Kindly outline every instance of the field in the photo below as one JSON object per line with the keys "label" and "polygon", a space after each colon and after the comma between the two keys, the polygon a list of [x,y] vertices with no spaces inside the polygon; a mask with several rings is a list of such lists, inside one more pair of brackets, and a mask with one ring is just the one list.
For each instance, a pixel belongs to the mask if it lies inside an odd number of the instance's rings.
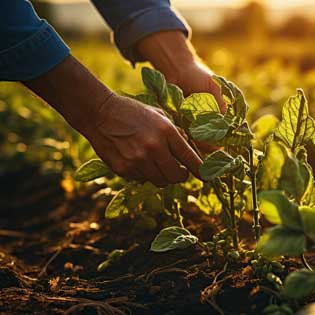
{"label": "field", "polygon": [[[151,185],[131,184],[116,176],[104,166],[92,165],[101,176],[88,176],[91,181],[80,183],[73,178],[82,179],[75,171],[85,162],[97,157],[85,139],[69,127],[58,114],[17,83],[0,83],[0,314],[89,314],[184,315],[188,314],[235,315],[293,315],[305,305],[315,301],[315,277],[310,265],[315,262],[314,248],[315,194],[312,170],[315,166],[315,124],[311,126],[315,112],[315,52],[313,42],[307,39],[264,39],[258,40],[216,38],[203,35],[193,38],[197,51],[214,72],[234,82],[244,93],[249,109],[237,126],[241,139],[237,148],[231,146],[228,139],[216,139],[218,144],[225,147],[226,155],[211,156],[211,164],[225,159],[224,173],[217,173],[218,182],[208,174],[207,185],[191,177],[187,182],[162,191]],[[141,75],[142,64],[132,69],[108,43],[90,39],[70,42],[73,54],[101,80],[116,91],[136,95],[144,90]],[[180,240],[171,239],[167,252],[150,244],[162,229],[175,226]],[[255,202],[258,197],[263,213],[261,220],[263,236],[255,252],[258,229]],[[285,128],[292,128],[295,134],[293,143],[273,130],[282,123]],[[285,228],[288,234],[282,239],[273,239],[268,229],[274,225]],[[290,120],[291,127],[286,122],[297,101],[304,120]],[[302,88],[308,101],[310,116],[302,106],[304,95],[298,88]],[[248,124],[257,135],[254,141],[243,123]],[[247,150],[253,142],[255,150],[247,162]],[[289,97],[298,94],[289,106],[283,107]],[[297,283],[291,273],[302,268],[309,268],[301,273],[295,273]],[[271,133],[276,140],[269,145],[266,141]],[[305,315],[315,314],[313,309],[299,313]],[[195,130],[189,129],[193,135],[197,133],[199,125],[195,122]],[[256,121],[264,115],[268,115],[266,120]],[[268,236],[276,246],[269,246]],[[239,118],[234,108],[233,117]],[[308,153],[308,164],[305,157],[306,149]],[[254,179],[259,188],[253,187]]]}

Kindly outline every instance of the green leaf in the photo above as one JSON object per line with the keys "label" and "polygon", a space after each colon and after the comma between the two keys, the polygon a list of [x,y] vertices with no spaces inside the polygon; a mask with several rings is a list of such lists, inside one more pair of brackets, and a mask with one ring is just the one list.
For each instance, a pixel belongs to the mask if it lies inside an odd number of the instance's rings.
{"label": "green leaf", "polygon": [[216,145],[224,146],[228,146],[226,145],[233,146],[248,146],[253,138],[254,136],[252,132],[250,130],[246,121],[239,126],[234,127],[233,125],[229,127],[228,131],[224,138],[223,139],[218,141]]}
{"label": "green leaf", "polygon": [[79,168],[75,173],[74,178],[77,181],[83,182],[87,182],[108,175],[110,171],[109,169],[103,161],[99,159],[91,159],[91,160],[85,163],[81,166]]}
{"label": "green leaf", "polygon": [[192,123],[189,129],[191,135],[193,139],[200,141],[208,141],[213,144],[220,140],[224,138],[228,131],[229,124],[220,113],[213,113],[198,115],[196,119]]}
{"label": "green leaf", "polygon": [[300,209],[299,210],[302,221],[304,233],[312,240],[315,241],[315,208],[313,207],[314,208],[307,206],[302,206],[298,208]]}
{"label": "green leaf", "polygon": [[315,272],[304,269],[293,272],[291,273],[290,273],[285,280],[284,287],[284,292],[287,297],[294,299],[301,299],[315,293]]}
{"label": "green leaf", "polygon": [[279,181],[279,188],[285,190],[288,194],[292,196],[299,201],[305,194],[312,185],[313,179],[312,173],[308,166],[304,163],[298,160],[291,152],[286,152],[288,153],[281,171],[281,175]]}
{"label": "green leaf", "polygon": [[229,81],[222,77],[221,76],[213,75],[212,77],[220,86],[223,97],[229,106],[228,107],[227,111],[226,116],[231,117],[240,117],[239,122],[243,121],[245,119],[247,111],[248,111],[248,106],[245,100],[244,96],[242,92],[233,82]]}
{"label": "green leaf", "polygon": [[265,256],[270,257],[275,257],[285,255],[293,256],[297,256],[303,253],[305,249],[306,245],[306,240],[303,231],[295,231],[281,225],[279,225],[274,227],[267,230],[262,236],[259,241],[257,246],[257,250]]}
{"label": "green leaf", "polygon": [[111,219],[119,217],[120,215],[128,213],[129,211],[126,205],[127,200],[126,193],[126,189],[123,189],[118,192],[110,202],[106,208],[105,213],[105,218]]}
{"label": "green leaf", "polygon": [[216,151],[209,155],[204,161],[200,168],[200,174],[203,180],[210,181],[227,174],[231,174],[235,173],[239,171],[243,168],[243,161],[241,156],[234,158],[225,152],[223,151]]}
{"label": "green leaf", "polygon": [[156,97],[153,95],[149,94],[145,94],[143,93],[144,94],[135,95],[133,98],[145,104],[153,106],[158,107],[158,103]]}
{"label": "green leaf", "polygon": [[187,229],[175,226],[169,227],[160,231],[160,233],[156,236],[151,245],[151,251],[158,252],[164,252],[176,249],[181,249],[186,248],[198,242],[198,238],[190,233]]}
{"label": "green leaf", "polygon": [[282,191],[274,190],[269,191],[264,191],[259,194],[260,208],[262,212],[266,217],[269,221],[275,224],[282,224],[286,227],[293,230],[302,231],[302,224],[300,216],[297,205],[289,200],[283,193]]}
{"label": "green leaf", "polygon": [[181,107],[181,111],[186,118],[190,121],[193,121],[198,115],[205,114],[212,112],[220,112],[219,107],[214,96],[212,94],[206,93],[194,93],[184,100]]}
{"label": "green leaf", "polygon": [[156,96],[157,101],[161,106],[165,108],[167,105],[167,96],[168,98],[167,89],[167,84],[163,74],[160,72],[151,68],[143,67],[142,70],[142,79],[145,86],[149,92]]}
{"label": "green leaf", "polygon": [[252,129],[255,135],[255,147],[260,148],[258,149],[263,149],[263,145],[268,136],[272,134],[279,123],[279,119],[275,116],[271,114],[266,114],[268,115],[264,115],[256,120],[252,125]]}
{"label": "green leaf", "polygon": [[184,98],[182,90],[180,88],[173,84],[168,83],[167,86],[169,100],[168,104],[172,104],[168,106],[176,111],[180,111],[181,106],[184,101]]}
{"label": "green leaf", "polygon": [[296,153],[297,149],[301,146],[306,144],[313,139],[315,132],[315,123],[313,119],[309,116],[308,111],[308,103],[302,89],[297,89],[297,95],[290,97],[283,107],[282,114],[282,119],[274,134],[275,139],[282,141],[292,152]]}

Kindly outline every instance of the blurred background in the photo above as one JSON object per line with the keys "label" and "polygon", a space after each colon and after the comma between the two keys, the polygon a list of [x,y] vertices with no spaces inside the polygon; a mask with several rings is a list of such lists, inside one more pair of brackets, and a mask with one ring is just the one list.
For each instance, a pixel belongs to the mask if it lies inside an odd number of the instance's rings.
{"label": "blurred background", "polygon": [[[315,2],[311,0],[275,0],[271,1],[219,0],[173,0],[173,5],[186,19],[193,29],[192,39],[197,51],[211,69],[240,86],[244,93],[250,106],[250,122],[264,114],[271,113],[279,116],[282,105],[289,96],[295,94],[296,87],[304,88],[309,101],[311,111],[314,116],[315,102]],[[56,177],[66,189],[71,190],[70,179],[74,169],[94,154],[86,140],[71,129],[59,115],[32,95],[18,83],[9,83],[1,82],[0,89],[0,184],[4,201],[16,187],[14,185],[19,179],[23,180],[24,186],[19,188],[26,194],[37,189],[43,183],[33,180],[39,174],[49,174]],[[115,90],[134,94],[142,89],[140,70],[143,64],[138,64],[134,70],[124,61],[110,41],[110,31],[89,1],[63,0],[32,1],[39,15],[49,21],[63,37],[70,46],[73,54],[101,80]]]}

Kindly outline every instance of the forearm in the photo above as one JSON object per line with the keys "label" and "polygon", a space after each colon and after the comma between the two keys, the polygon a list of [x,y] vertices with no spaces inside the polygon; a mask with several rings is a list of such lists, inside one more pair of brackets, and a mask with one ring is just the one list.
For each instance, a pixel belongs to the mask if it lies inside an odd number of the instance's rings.
{"label": "forearm", "polygon": [[178,75],[184,68],[198,60],[193,48],[186,36],[180,31],[164,31],[155,33],[145,38],[138,43],[137,49],[141,56],[146,60],[150,61],[153,66],[164,74],[168,81],[175,82]]}
{"label": "forearm", "polygon": [[73,127],[83,133],[91,122],[91,117],[95,117],[100,106],[105,103],[108,98],[112,94],[111,90],[107,88],[99,81],[80,63],[70,54],[64,61],[48,72],[35,79],[23,82],[23,84],[30,89],[58,111],[69,123]]}

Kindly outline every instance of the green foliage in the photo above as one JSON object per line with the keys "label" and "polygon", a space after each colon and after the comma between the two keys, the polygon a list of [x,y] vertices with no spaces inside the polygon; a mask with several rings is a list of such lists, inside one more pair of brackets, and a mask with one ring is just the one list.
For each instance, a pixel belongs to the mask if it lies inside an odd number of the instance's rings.
{"label": "green foliage", "polygon": [[158,252],[164,252],[176,249],[183,249],[195,244],[198,242],[198,238],[190,233],[187,229],[175,226],[169,227],[160,231],[160,233],[156,236],[151,245],[151,251]]}
{"label": "green foliage", "polygon": [[175,85],[173,84],[168,83],[167,86],[167,88],[169,99],[168,103],[170,108],[175,110],[179,112],[183,102],[184,102],[184,98],[182,90]]}
{"label": "green foliage", "polygon": [[294,299],[301,299],[315,293],[315,272],[304,269],[290,273],[292,274],[289,274],[285,281],[284,286],[284,292],[287,297]]}
{"label": "green foliage", "polygon": [[292,230],[302,231],[302,224],[297,204],[292,202],[280,191],[264,191],[259,194],[260,206],[262,212],[266,217],[269,221],[275,224],[280,224]]}
{"label": "green foliage", "polygon": [[212,94],[206,93],[193,93],[193,94],[186,98],[182,104],[181,109],[182,114],[183,113],[184,117],[191,121],[195,120],[198,115],[204,115],[206,114],[216,112],[214,113],[219,113],[219,107],[215,98]]}
{"label": "green foliage", "polygon": [[234,158],[225,152],[223,151],[216,151],[208,156],[204,161],[200,168],[200,174],[204,181],[211,181],[218,177],[225,175],[234,174],[240,171],[243,167],[243,161],[241,155]]}
{"label": "green foliage", "polygon": [[257,246],[257,250],[267,257],[275,257],[285,255],[293,256],[297,256],[301,254],[305,251],[306,247],[306,241],[303,231],[298,231],[292,230],[282,225],[279,225],[268,229],[266,233],[261,237]]}
{"label": "green foliage", "polygon": [[276,139],[284,143],[292,152],[297,153],[300,147],[306,145],[309,141],[313,140],[315,132],[315,123],[313,119],[309,116],[308,109],[308,104],[304,93],[302,89],[297,89],[297,95],[290,97],[283,107],[282,115],[282,119],[278,127],[275,131],[274,135]]}
{"label": "green foliage", "polygon": [[164,108],[166,108],[167,104],[167,96],[168,98],[167,89],[167,84],[163,74],[158,71],[154,71],[151,69],[143,66],[142,71],[142,79],[144,84],[147,89],[148,92],[156,97],[157,103]]}
{"label": "green foliage", "polygon": [[85,163],[81,166],[79,168],[75,173],[74,178],[77,181],[83,182],[87,182],[108,175],[110,172],[109,168],[106,165],[102,160],[98,159],[92,159]]}

